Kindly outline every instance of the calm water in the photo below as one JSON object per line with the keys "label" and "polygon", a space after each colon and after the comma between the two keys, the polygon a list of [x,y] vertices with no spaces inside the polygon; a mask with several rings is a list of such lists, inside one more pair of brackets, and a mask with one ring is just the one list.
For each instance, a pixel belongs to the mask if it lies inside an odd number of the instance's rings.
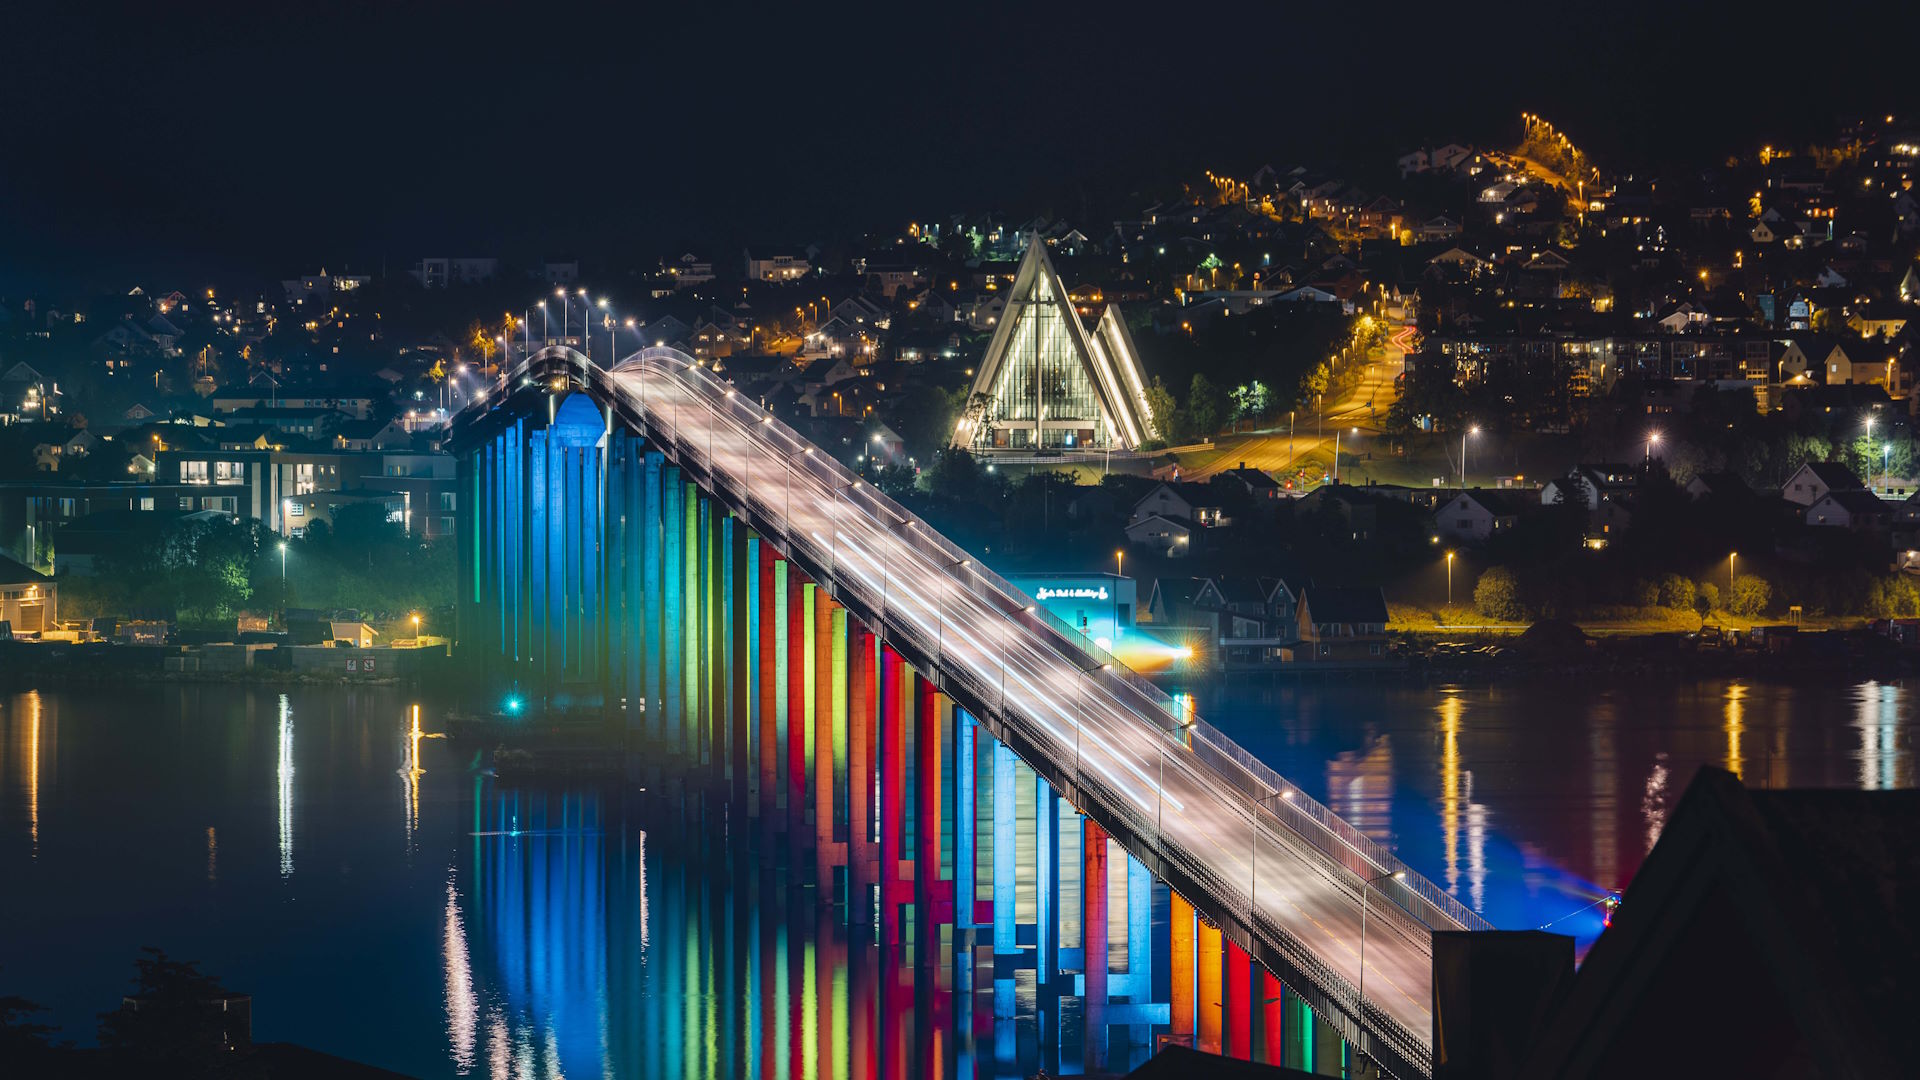
{"label": "calm water", "polygon": [[[1026,1075],[1041,1066],[1026,990],[1017,1020],[994,1022],[990,975],[959,971],[917,991],[902,969],[813,903],[812,889],[762,865],[719,810],[703,814],[659,785],[513,791],[476,772],[474,750],[432,737],[439,706],[423,705],[422,735],[415,737],[411,698],[386,690],[207,687],[69,688],[0,696],[0,988],[46,1003],[71,1037],[90,1040],[95,1014],[117,1003],[140,945],[159,945],[255,995],[255,1037],[299,1042],[421,1076],[908,1075]],[[1706,681],[1603,691],[1556,686],[1448,691],[1360,685],[1199,690],[1203,714],[1501,927],[1551,926],[1589,941],[1600,925],[1594,901],[1629,881],[1698,765],[1729,767],[1755,785],[1902,787],[1914,784],[1915,688],[1898,683],[1810,688]]]}

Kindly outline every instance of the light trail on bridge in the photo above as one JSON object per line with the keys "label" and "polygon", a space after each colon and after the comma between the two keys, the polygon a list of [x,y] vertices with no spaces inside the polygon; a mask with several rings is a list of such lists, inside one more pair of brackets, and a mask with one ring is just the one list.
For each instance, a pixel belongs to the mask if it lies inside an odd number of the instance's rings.
{"label": "light trail on bridge", "polygon": [[[1061,790],[1153,865],[1179,870],[1198,909],[1222,924],[1245,926],[1250,940],[1304,972],[1324,1009],[1339,1015],[1356,1040],[1424,1072],[1431,1042],[1431,929],[1484,928],[1484,923],[1410,871],[1100,651],[1048,622],[1025,597],[680,353],[655,348],[629,356],[608,376],[580,361],[582,376],[601,383],[691,477],[746,513],[748,521],[841,601],[863,611],[888,643],[927,660],[931,676],[966,705],[1020,733],[1041,773],[1066,780]],[[1364,981],[1369,997],[1358,1004],[1355,988]],[[1363,932],[1366,976],[1360,977]]]}

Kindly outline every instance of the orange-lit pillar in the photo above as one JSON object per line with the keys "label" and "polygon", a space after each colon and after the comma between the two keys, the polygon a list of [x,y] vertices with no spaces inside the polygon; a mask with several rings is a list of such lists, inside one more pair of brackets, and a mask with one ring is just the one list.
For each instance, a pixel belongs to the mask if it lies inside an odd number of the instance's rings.
{"label": "orange-lit pillar", "polygon": [[830,903],[837,899],[834,894],[832,868],[844,862],[844,853],[835,845],[834,734],[834,691],[836,682],[833,669],[834,609],[837,605],[823,589],[816,589],[814,612],[814,750],[813,803],[815,818],[816,881],[822,903]]}
{"label": "orange-lit pillar", "polygon": [[1082,938],[1084,949],[1084,1064],[1089,1073],[1105,1069],[1108,1038],[1106,1015],[1109,970],[1108,837],[1102,827],[1090,819],[1083,819],[1083,872],[1081,891],[1083,903]]}
{"label": "orange-lit pillar", "polygon": [[1240,1060],[1249,1060],[1251,1056],[1251,1021],[1253,1012],[1251,998],[1251,960],[1246,950],[1229,939],[1225,944],[1222,998],[1226,1012],[1227,1055]]}
{"label": "orange-lit pillar", "polygon": [[1196,964],[1197,970],[1195,1007],[1198,1021],[1197,1048],[1217,1054],[1222,1052],[1222,973],[1223,963],[1221,930],[1202,920],[1198,923],[1196,937]]}
{"label": "orange-lit pillar", "polygon": [[1173,1035],[1193,1035],[1195,1031],[1195,1007],[1196,921],[1192,905],[1176,892],[1170,892],[1169,962],[1170,976],[1170,1025]]}

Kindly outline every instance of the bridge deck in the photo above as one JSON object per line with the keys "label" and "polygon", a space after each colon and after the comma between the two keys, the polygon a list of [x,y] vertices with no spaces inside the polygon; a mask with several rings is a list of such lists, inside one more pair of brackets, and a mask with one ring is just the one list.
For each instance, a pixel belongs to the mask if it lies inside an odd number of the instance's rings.
{"label": "bridge deck", "polygon": [[[1030,599],[690,359],[673,349],[642,349],[608,371],[563,348],[536,353],[514,376],[581,378],[625,422],[642,429],[680,468],[722,500],[1026,759],[1037,771],[1252,954],[1295,988],[1354,1043],[1398,1074],[1425,1074],[1431,1066],[1431,931],[1486,928],[1487,924],[1136,674],[1034,606]],[[1362,923],[1365,927],[1365,1000],[1360,999]]]}

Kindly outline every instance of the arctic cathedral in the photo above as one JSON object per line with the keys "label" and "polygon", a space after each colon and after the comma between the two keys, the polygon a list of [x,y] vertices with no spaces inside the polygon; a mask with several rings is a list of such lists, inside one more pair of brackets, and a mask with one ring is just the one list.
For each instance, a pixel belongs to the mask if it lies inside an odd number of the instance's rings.
{"label": "arctic cathedral", "polygon": [[978,452],[1052,450],[1131,450],[1157,435],[1145,398],[1145,386],[1134,345],[1116,307],[1109,304],[1090,333],[1082,324],[1041,241],[1030,240],[1004,309],[972,387],[971,400],[987,402],[984,410],[970,409],[956,427],[953,445]]}

